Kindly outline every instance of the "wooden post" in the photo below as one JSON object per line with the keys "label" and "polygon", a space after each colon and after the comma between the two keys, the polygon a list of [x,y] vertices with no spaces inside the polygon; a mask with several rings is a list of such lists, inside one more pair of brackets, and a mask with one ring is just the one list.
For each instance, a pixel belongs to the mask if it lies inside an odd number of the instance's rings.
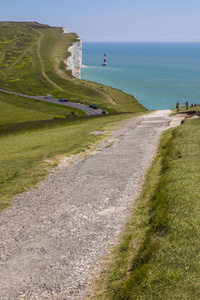
{"label": "wooden post", "polygon": [[177,107],[177,111],[179,111],[179,102],[177,102],[176,109]]}
{"label": "wooden post", "polygon": [[188,100],[186,103],[186,108],[188,111]]}

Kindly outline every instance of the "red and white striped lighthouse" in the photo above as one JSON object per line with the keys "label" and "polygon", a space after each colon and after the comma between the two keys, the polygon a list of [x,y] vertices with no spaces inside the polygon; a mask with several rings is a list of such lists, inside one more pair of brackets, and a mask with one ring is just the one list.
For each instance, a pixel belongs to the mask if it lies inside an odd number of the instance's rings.
{"label": "red and white striped lighthouse", "polygon": [[102,66],[107,66],[106,53],[104,53],[104,64],[103,62]]}

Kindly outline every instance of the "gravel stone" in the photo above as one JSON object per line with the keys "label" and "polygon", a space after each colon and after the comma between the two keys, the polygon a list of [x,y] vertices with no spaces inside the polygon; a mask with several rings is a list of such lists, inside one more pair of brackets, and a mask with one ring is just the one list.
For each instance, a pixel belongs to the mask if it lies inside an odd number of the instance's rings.
{"label": "gravel stone", "polygon": [[35,187],[15,198],[13,206],[6,209],[0,214],[0,267],[1,271],[0,282],[0,300],[49,299],[83,299],[87,294],[95,274],[100,271],[102,264],[102,256],[109,253],[109,248],[116,243],[117,238],[129,216],[131,205],[139,194],[146,170],[150,165],[155,154],[159,138],[162,131],[167,129],[171,120],[174,126],[180,124],[181,119],[169,117],[169,111],[157,111],[151,114],[141,117],[136,120],[130,120],[114,131],[111,137],[100,144],[97,149],[86,158],[79,156],[71,164],[69,158],[63,160],[59,166]]}

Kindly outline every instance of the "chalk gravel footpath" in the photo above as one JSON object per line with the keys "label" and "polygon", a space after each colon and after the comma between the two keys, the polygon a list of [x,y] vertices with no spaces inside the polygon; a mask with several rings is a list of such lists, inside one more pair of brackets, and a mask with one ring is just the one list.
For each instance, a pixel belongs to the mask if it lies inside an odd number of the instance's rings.
{"label": "chalk gravel footpath", "polygon": [[169,123],[179,125],[181,120],[169,118],[170,111],[157,111],[148,115],[127,121],[113,133],[111,138],[105,142],[101,142],[98,149],[86,158],[77,158],[73,163],[69,163],[67,158],[62,161],[56,169],[35,187],[17,197],[11,206],[0,213],[0,300],[45,299],[82,299],[88,294],[93,277],[102,268],[102,256],[109,253],[109,248],[116,243],[118,236],[130,213],[130,207],[139,194],[146,170],[150,165],[154,156],[161,133],[169,127]]}

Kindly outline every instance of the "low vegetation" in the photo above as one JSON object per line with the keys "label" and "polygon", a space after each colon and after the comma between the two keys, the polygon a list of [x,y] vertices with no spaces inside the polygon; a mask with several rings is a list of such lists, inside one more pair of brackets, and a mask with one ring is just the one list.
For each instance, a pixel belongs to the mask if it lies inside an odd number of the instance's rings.
{"label": "low vegetation", "polygon": [[101,139],[106,135],[97,135],[90,133],[94,131],[110,131],[119,121],[134,117],[134,114],[118,114],[114,115],[102,115],[94,117],[73,118],[68,120],[53,120],[29,122],[17,124],[12,124],[0,126],[0,192],[1,196],[0,203],[0,211],[9,204],[12,197],[40,181],[52,168],[56,166],[63,157],[83,152]]}
{"label": "low vegetation", "polygon": [[[51,167],[56,165],[61,157],[83,151],[93,143],[103,137],[90,134],[91,130],[103,130],[120,120],[132,117],[132,115],[123,115],[91,117],[87,117],[85,113],[77,109],[30,99],[11,94],[0,92],[0,157],[1,163],[0,182],[1,196],[0,209],[6,207],[13,196],[38,182],[45,175]],[[51,94],[56,98],[67,98],[71,101],[80,102],[87,105],[95,104],[110,113],[123,112],[145,112],[146,110],[133,96],[126,94],[121,91],[95,83],[77,79],[72,76],[71,71],[66,70],[66,66],[64,62],[70,55],[68,48],[75,42],[79,40],[77,34],[73,33],[64,34],[61,27],[52,27],[34,22],[0,22],[0,88],[28,95],[42,95]]]}
{"label": "low vegetation", "polygon": [[192,105],[188,107],[188,109],[185,108],[187,107],[180,107],[178,112],[177,109],[173,109],[173,113],[174,115],[177,114],[182,114],[186,113],[191,114],[197,113],[198,115],[200,112],[200,105],[198,104],[194,106],[192,103]]}
{"label": "low vegetation", "polygon": [[[1,196],[0,209],[6,207],[13,196],[38,182],[46,175],[51,167],[56,165],[61,157],[83,151],[93,143],[97,141],[103,137],[90,134],[91,130],[103,130],[118,121],[133,116],[125,114],[112,116],[104,115],[97,117],[87,117],[85,113],[77,109],[30,99],[11,94],[0,92],[0,157],[1,163],[0,182]],[[95,104],[110,113],[123,112],[145,112],[146,110],[134,97],[117,90],[95,83],[77,79],[72,76],[71,71],[66,70],[65,63],[70,54],[68,48],[75,42],[79,40],[77,34],[73,33],[64,34],[61,27],[52,27],[34,22],[0,22],[0,88],[28,95],[42,95],[51,94],[56,98],[67,98],[71,101],[80,102],[87,105]]]}
{"label": "low vegetation", "polygon": [[199,231],[200,225],[200,189],[199,185],[200,177],[200,163],[199,159],[200,153],[200,118],[185,123],[177,128],[171,129],[164,133],[159,147],[158,154],[146,177],[146,182],[140,198],[136,201],[130,221],[126,226],[119,246],[114,250],[111,263],[108,262],[95,286],[95,296],[90,296],[89,299],[123,300],[136,299],[200,299],[199,275],[200,265],[199,253],[200,237]]}
{"label": "low vegetation", "polygon": [[[70,55],[68,49],[72,44],[78,40],[78,36],[74,33],[70,33],[64,34],[62,28],[58,27],[52,27],[34,22],[0,22],[0,87],[4,89],[29,95],[40,95],[51,94],[56,98],[67,98],[74,102],[79,101],[86,105],[95,104],[109,112],[135,112],[146,111],[146,109],[132,96],[117,90],[95,83],[77,79],[72,76],[71,71],[66,70],[64,62]],[[113,98],[114,102],[110,101],[109,97]]]}
{"label": "low vegetation", "polygon": [[[71,108],[24,98],[0,92],[0,210],[4,209],[17,194],[22,192],[39,182],[43,178],[59,163],[62,158],[74,154],[82,154],[103,138],[121,121],[133,117],[138,113],[143,113],[147,110],[132,96],[110,87],[74,78],[65,68],[63,61],[70,55],[68,48],[72,43],[77,41],[77,35],[73,33],[63,34],[62,29],[32,22],[0,22],[0,87],[8,90],[30,95],[40,95],[51,94],[57,98],[68,98],[72,101],[80,101],[87,105],[95,104],[113,114],[88,117],[78,110]],[[200,299],[199,274],[200,267],[199,252],[200,236],[199,232],[200,224],[200,208],[199,204],[200,194],[199,181],[200,157],[200,119],[187,121],[180,127],[169,130],[163,134],[156,158],[146,177],[146,182],[142,193],[135,203],[130,220],[126,225],[119,245],[115,248],[95,286],[95,293],[87,298],[106,300],[153,299]],[[96,136],[93,131],[108,131],[108,133]],[[189,109],[199,111],[199,106]]]}
{"label": "low vegetation", "polygon": [[0,91],[0,125],[19,123],[42,120],[47,120],[52,119],[57,116],[69,117],[74,111],[77,116],[82,116],[86,115],[84,112],[77,109],[65,106],[52,104],[50,103],[36,100],[22,97],[16,95],[8,94]]}

